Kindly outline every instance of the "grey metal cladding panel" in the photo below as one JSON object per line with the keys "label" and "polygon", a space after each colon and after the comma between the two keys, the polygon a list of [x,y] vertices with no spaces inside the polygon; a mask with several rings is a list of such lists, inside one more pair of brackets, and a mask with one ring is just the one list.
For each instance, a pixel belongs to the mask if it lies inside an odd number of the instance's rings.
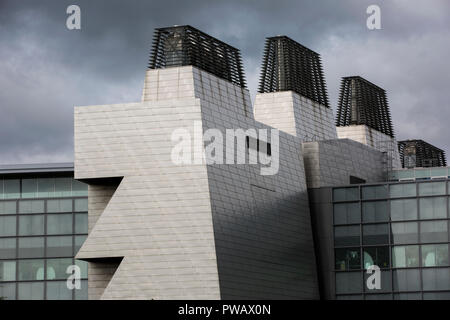
{"label": "grey metal cladding panel", "polygon": [[280,132],[280,172],[273,176],[261,176],[257,165],[207,165],[212,210],[213,224],[221,295],[221,299],[319,299],[316,269],[307,193],[302,161],[300,140],[292,137],[293,141],[288,140],[288,135]]}

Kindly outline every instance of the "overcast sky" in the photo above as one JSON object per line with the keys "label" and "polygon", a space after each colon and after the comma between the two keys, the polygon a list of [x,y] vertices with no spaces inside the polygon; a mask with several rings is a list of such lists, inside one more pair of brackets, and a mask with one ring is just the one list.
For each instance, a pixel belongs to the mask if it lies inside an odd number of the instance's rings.
{"label": "overcast sky", "polygon": [[[242,53],[247,80],[253,101],[258,81],[265,37],[277,35],[286,35],[321,54],[332,108],[336,110],[340,80],[342,76],[359,75],[384,88],[387,92],[397,139],[422,139],[446,151],[450,151],[450,107],[450,18],[450,0],[362,0],[222,1],[213,0],[197,1],[166,0],[162,1],[102,1],[98,0],[10,1],[0,0],[0,164],[73,161],[73,106],[140,101],[154,27],[189,24],[240,49]],[[66,25],[66,7],[74,3],[81,7],[81,30],[67,30]],[[366,26],[366,8],[371,4],[380,5],[382,30],[368,30]]]}

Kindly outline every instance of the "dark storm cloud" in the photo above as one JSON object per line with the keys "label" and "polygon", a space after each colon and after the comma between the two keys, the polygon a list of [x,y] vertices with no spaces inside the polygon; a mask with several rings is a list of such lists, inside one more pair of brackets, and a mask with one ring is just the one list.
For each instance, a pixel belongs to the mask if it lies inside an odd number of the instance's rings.
{"label": "dark storm cloud", "polygon": [[[448,150],[450,130],[446,123],[450,116],[448,87],[450,74],[446,61],[450,55],[449,33],[450,22],[446,15],[450,8],[446,1],[406,1],[325,0],[321,1],[135,1],[0,1],[0,109],[0,163],[55,161],[73,161],[73,106],[139,101],[154,27],[190,24],[242,50],[250,92],[255,95],[265,37],[280,34],[285,34],[322,54],[332,106],[336,105],[340,76],[359,74],[385,88],[388,93],[396,132],[399,138],[422,138],[435,145]],[[66,9],[69,4],[79,4],[82,12],[82,31],[70,31],[65,28]],[[379,4],[382,11],[382,30],[370,31],[366,28],[366,7],[371,4]]]}

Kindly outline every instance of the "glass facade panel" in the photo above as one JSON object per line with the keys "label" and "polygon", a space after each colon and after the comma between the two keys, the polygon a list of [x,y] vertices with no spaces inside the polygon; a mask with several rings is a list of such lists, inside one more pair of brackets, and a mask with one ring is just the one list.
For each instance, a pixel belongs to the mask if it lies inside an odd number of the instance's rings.
{"label": "glass facade panel", "polygon": [[73,261],[72,258],[64,258],[60,259],[47,259],[47,280],[66,279],[70,275],[66,273],[68,266],[73,265]]}
{"label": "glass facade panel", "polygon": [[32,259],[34,260],[20,260],[18,263],[18,277],[20,281],[27,280],[44,280],[44,260],[36,260]]}
{"label": "glass facade panel", "polygon": [[418,216],[417,209],[417,199],[401,199],[397,200],[390,200],[391,214],[391,220],[395,221],[410,220],[417,220]]}
{"label": "glass facade panel", "polygon": [[363,222],[378,222],[389,221],[389,214],[388,210],[387,201],[375,201],[371,202],[363,202],[362,205],[362,210]]}
{"label": "glass facade panel", "polygon": [[363,248],[364,265],[364,269],[368,269],[370,266],[375,265],[382,269],[385,268],[389,268],[389,248],[388,246],[384,246],[382,247],[367,247]]}
{"label": "glass facade panel", "polygon": [[351,224],[360,223],[360,207],[358,202],[354,203],[339,203],[334,205],[334,223],[337,224]]}
{"label": "glass facade panel", "polygon": [[55,185],[55,179],[53,178],[39,178],[38,181],[38,196],[39,198],[43,198],[54,197]]}
{"label": "glass facade panel", "polygon": [[424,183],[419,183],[419,194],[420,196],[441,195],[445,195],[446,191],[445,182],[422,182]]}
{"label": "glass facade panel", "polygon": [[338,246],[349,246],[360,245],[360,229],[359,225],[357,226],[345,226],[335,227],[335,245]]}
{"label": "glass facade panel", "polygon": [[420,219],[438,219],[447,217],[447,213],[446,198],[444,197],[434,197],[430,198],[419,198],[420,210]]}
{"label": "glass facade panel", "polygon": [[56,200],[48,200],[47,203],[47,212],[50,213],[70,212],[72,212],[72,199],[60,199]]}
{"label": "glass facade panel", "polygon": [[51,281],[46,283],[46,288],[47,300],[72,300],[72,296],[73,290],[68,289],[66,281]]}
{"label": "glass facade panel", "polygon": [[447,168],[433,167],[435,168],[431,168],[431,177],[447,177],[448,175]]}
{"label": "glass facade panel", "polygon": [[16,279],[16,262],[14,261],[10,261],[0,260],[0,281],[15,281]]}
{"label": "glass facade panel", "polygon": [[79,196],[88,196],[88,191],[87,184],[84,183],[76,180],[72,180],[72,196],[76,197]]}
{"label": "glass facade panel", "polygon": [[420,237],[422,243],[437,242],[448,242],[448,226],[447,221],[425,221],[420,223]]}
{"label": "glass facade panel", "polygon": [[0,215],[5,214],[16,214],[16,201],[0,201]]}
{"label": "glass facade panel", "polygon": [[426,300],[450,300],[450,292],[425,292],[423,295],[423,299]]}
{"label": "glass facade panel", "polygon": [[16,179],[5,179],[4,181],[3,179],[4,193],[4,199],[16,199],[20,198],[20,180]]}
{"label": "glass facade panel", "polygon": [[19,235],[43,235],[44,233],[44,215],[34,215],[32,216],[20,216],[19,219]]}
{"label": "glass facade panel", "polygon": [[62,177],[64,178],[55,178],[55,191],[54,196],[57,197],[70,197],[72,194],[72,178]]}
{"label": "glass facade panel", "polygon": [[72,222],[72,214],[53,214],[47,216],[47,234],[51,235],[62,234],[71,234],[73,233]]}
{"label": "glass facade panel", "polygon": [[380,185],[378,186],[372,186],[362,187],[362,199],[381,199],[388,198],[387,185]]}
{"label": "glass facade panel", "polygon": [[423,290],[427,291],[440,290],[450,290],[450,268],[426,268],[422,270]]}
{"label": "glass facade panel", "polygon": [[391,223],[391,239],[393,244],[406,244],[417,243],[419,242],[418,223],[416,222],[406,222],[402,223]]}
{"label": "glass facade panel", "polygon": [[44,201],[42,200],[20,200],[19,203],[19,213],[23,214],[40,213],[44,213]]}
{"label": "glass facade panel", "polygon": [[80,234],[88,233],[88,214],[84,213],[80,213],[82,214],[75,214],[75,233]]}
{"label": "glass facade panel", "polygon": [[392,263],[394,268],[404,268],[419,267],[419,245],[412,245],[410,246],[396,246],[392,248]]}
{"label": "glass facade panel", "polygon": [[396,293],[398,294],[394,294],[394,300],[421,300],[422,298],[422,294],[420,293]]}
{"label": "glass facade panel", "polygon": [[337,188],[333,190],[333,197],[334,201],[352,201],[359,200],[359,188],[355,187],[351,187],[353,188]]}
{"label": "glass facade panel", "polygon": [[389,244],[389,225],[387,224],[372,224],[368,225],[363,225],[363,244],[366,245]]}
{"label": "glass facade panel", "polygon": [[338,270],[348,270],[361,269],[361,265],[360,250],[359,248],[343,248],[341,249],[335,249],[335,269]]}
{"label": "glass facade panel", "polygon": [[22,198],[37,198],[38,194],[38,190],[37,179],[22,179]]}
{"label": "glass facade panel", "polygon": [[18,283],[18,299],[21,300],[40,300],[44,299],[44,282],[21,282],[23,283]]}
{"label": "glass facade panel", "polygon": [[75,239],[74,244],[75,242],[74,249],[74,253],[76,256],[76,254],[79,250],[86,239],[87,236],[74,236]]}
{"label": "glass facade panel", "polygon": [[390,197],[392,198],[405,197],[415,197],[416,195],[416,184],[414,183],[407,183],[403,184],[391,184],[390,187]]}
{"label": "glass facade panel", "polygon": [[431,176],[430,169],[428,168],[424,169],[416,169],[412,170],[415,174],[415,178],[420,179],[429,178]]}
{"label": "glass facade panel", "polygon": [[392,300],[392,295],[390,294],[366,294],[365,296],[365,300]]}
{"label": "glass facade panel", "polygon": [[88,300],[88,281],[86,280],[81,280],[81,288],[79,289],[74,290],[75,296],[75,300]]}
{"label": "glass facade panel", "polygon": [[18,257],[21,258],[43,258],[45,254],[45,250],[44,239],[43,237],[22,237],[24,238],[19,238],[19,242]]}
{"label": "glass facade panel", "polygon": [[361,293],[363,289],[362,286],[363,280],[362,276],[360,272],[336,272],[336,293],[338,294],[357,293]]}
{"label": "glass facade panel", "polygon": [[75,199],[75,211],[78,212],[88,212],[88,199],[86,198],[82,198],[84,199]]}
{"label": "glass facade panel", "polygon": [[47,237],[47,256],[50,257],[69,257],[73,256],[72,236],[53,236],[51,237]]}
{"label": "glass facade panel", "polygon": [[6,300],[15,300],[16,298],[16,284],[14,283],[0,283],[0,295],[1,299]]}
{"label": "glass facade panel", "polygon": [[422,255],[422,267],[430,267],[449,266],[449,248],[448,244],[438,244],[436,245],[421,245]]}
{"label": "glass facade panel", "polygon": [[420,274],[420,269],[401,269],[399,270],[393,270],[393,291],[421,291]]}
{"label": "glass facade panel", "polygon": [[0,216],[0,236],[15,236],[16,234],[16,216]]}
{"label": "glass facade panel", "polygon": [[87,279],[88,275],[88,263],[85,261],[79,260],[75,260],[75,264],[80,268],[81,274],[81,278],[83,279]]}
{"label": "glass facade panel", "polygon": [[15,258],[16,256],[16,238],[0,238],[0,258],[3,259],[8,259]]}

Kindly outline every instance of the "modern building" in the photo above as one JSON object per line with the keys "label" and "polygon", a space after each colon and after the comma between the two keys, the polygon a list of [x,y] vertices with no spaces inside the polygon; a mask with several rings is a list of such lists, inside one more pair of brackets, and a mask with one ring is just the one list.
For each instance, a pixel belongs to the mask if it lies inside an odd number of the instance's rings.
{"label": "modern building", "polygon": [[[385,91],[361,77],[344,77],[336,124],[329,103],[319,54],[283,35],[266,39],[259,91],[253,105],[247,88],[239,50],[190,26],[175,26],[157,29],[140,102],[74,107],[74,164],[0,168],[0,228],[1,294],[6,298],[175,299],[450,299],[449,260],[449,173],[447,167],[402,169]],[[83,267],[82,289],[68,291],[61,271],[70,263]],[[381,289],[368,290],[366,268],[376,264],[381,270]]]}
{"label": "modern building", "polygon": [[[0,299],[24,300],[37,299],[87,299],[87,263],[83,261],[74,259],[75,254],[81,246],[87,235],[88,210],[87,205],[87,185],[73,179],[73,164],[69,163],[46,165],[28,165],[0,166]],[[81,289],[69,290],[66,284],[68,276],[67,267],[71,265],[76,265],[80,267],[81,273]]]}
{"label": "modern building", "polygon": [[401,160],[402,166],[403,168],[426,167],[446,167],[446,159],[444,151],[422,140],[407,140],[405,141],[400,141],[398,144]]}

